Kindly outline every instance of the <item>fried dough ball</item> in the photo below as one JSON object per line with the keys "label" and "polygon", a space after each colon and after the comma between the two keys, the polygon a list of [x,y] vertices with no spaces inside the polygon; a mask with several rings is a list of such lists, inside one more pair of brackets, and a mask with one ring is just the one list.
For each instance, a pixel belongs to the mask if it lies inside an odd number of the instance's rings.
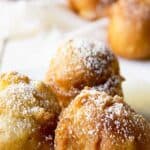
{"label": "fried dough ball", "polygon": [[30,80],[27,76],[22,75],[16,72],[11,72],[9,73],[5,73],[0,76],[0,149],[3,150],[53,150],[54,147],[53,143],[54,137],[54,130],[56,127],[58,116],[60,109],[59,105],[55,97],[51,91],[50,87],[39,81],[34,81]]}
{"label": "fried dough ball", "polygon": [[68,0],[71,8],[83,17],[91,20],[97,19],[97,18],[105,16],[107,14],[109,6],[112,6],[110,5],[118,0]]}
{"label": "fried dough ball", "polygon": [[81,90],[86,86],[93,88],[96,88],[101,91],[105,91],[110,94],[113,95],[122,95],[122,90],[121,86],[122,78],[120,75],[119,70],[119,65],[117,59],[109,50],[105,45],[104,43],[99,42],[82,38],[80,39],[75,39],[68,41],[62,46],[59,48],[56,54],[52,59],[50,63],[49,69],[47,75],[46,73],[46,78],[45,82],[51,86],[53,90],[53,91],[56,95],[59,102],[62,107],[66,107],[75,96],[80,93]]}
{"label": "fried dough ball", "polygon": [[124,102],[122,98],[118,96],[112,97],[105,93],[94,90],[85,89],[78,95],[62,113],[60,117],[60,122],[59,122],[55,132],[55,149],[58,150],[150,150],[150,124],[140,115],[139,115]]}
{"label": "fried dough ball", "polygon": [[123,57],[130,59],[145,59],[150,58],[150,1],[148,0],[121,0],[117,3],[116,3],[112,9],[111,17],[109,27],[109,34],[108,36],[110,45],[113,51],[117,54]]}

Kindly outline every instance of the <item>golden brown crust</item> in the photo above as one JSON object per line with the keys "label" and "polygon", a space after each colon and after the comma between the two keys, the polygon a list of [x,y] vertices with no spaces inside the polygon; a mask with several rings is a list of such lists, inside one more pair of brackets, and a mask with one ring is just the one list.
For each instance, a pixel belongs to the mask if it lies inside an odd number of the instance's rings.
{"label": "golden brown crust", "polygon": [[110,45],[115,53],[123,57],[131,59],[145,59],[150,58],[150,43],[149,45],[150,39],[150,29],[149,31],[150,23],[150,1],[148,0],[129,0],[123,1],[125,0],[121,0],[117,3],[116,3],[112,9],[110,22],[109,27],[109,34],[108,36]]}
{"label": "golden brown crust", "polygon": [[83,17],[87,19],[94,20],[100,17],[102,17],[106,15],[107,15],[107,14],[109,10],[109,6],[116,1],[118,0],[68,0],[71,8],[76,12]]}
{"label": "golden brown crust", "polygon": [[126,104],[121,97],[118,96],[112,97],[103,92],[99,92],[95,90],[85,89],[78,95],[62,113],[57,128],[55,132],[55,150],[75,150],[79,149],[86,150],[140,150],[150,150],[150,125],[143,117],[139,115]]}
{"label": "golden brown crust", "polygon": [[24,150],[28,149],[31,150],[35,149],[39,150],[41,149],[46,150],[53,149],[53,145],[54,131],[56,127],[58,115],[59,115],[60,109],[59,105],[55,97],[51,91],[50,87],[41,82],[37,81],[32,81],[26,76],[20,74],[16,72],[12,72],[8,73],[5,73],[0,76],[0,134],[0,149],[7,150],[20,150],[20,149]]}
{"label": "golden brown crust", "polygon": [[20,82],[28,84],[30,81],[30,80],[27,76],[20,74],[19,73],[14,71],[15,72],[11,72],[3,73],[0,75],[0,91],[3,90],[9,86],[9,85],[14,84],[20,83]]}
{"label": "golden brown crust", "polygon": [[48,72],[46,75],[46,83],[50,85],[51,86],[59,101],[62,107],[66,107],[68,105],[72,98],[73,98],[86,86],[93,87],[99,89],[100,91],[103,90],[111,94],[112,95],[122,95],[121,85],[122,79],[119,72],[119,65],[117,59],[108,49],[103,43],[89,40],[85,39],[75,39],[69,41],[59,48],[57,52],[55,57],[51,60]]}

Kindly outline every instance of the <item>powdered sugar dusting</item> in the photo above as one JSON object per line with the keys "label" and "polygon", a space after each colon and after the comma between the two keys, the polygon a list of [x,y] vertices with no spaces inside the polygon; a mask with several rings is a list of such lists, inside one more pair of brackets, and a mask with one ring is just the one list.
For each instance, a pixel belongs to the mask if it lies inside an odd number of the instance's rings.
{"label": "powdered sugar dusting", "polygon": [[123,80],[123,78],[118,75],[114,75],[112,76],[104,83],[98,86],[93,87],[93,89],[97,89],[99,91],[104,91],[110,95],[113,96],[117,95],[122,96],[123,95],[122,91],[121,84]]}
{"label": "powdered sugar dusting", "polygon": [[[33,87],[30,86],[23,83],[19,83],[21,84],[17,84],[9,86],[7,90],[4,90],[4,91],[0,93],[1,101],[1,107],[4,107],[6,110],[7,108],[6,113],[11,113],[11,115],[19,115],[26,116],[33,115],[33,113],[36,113],[40,111],[40,108],[38,108],[38,102],[37,104],[36,100],[33,95],[34,95],[35,91],[36,92]],[[36,112],[34,111],[32,110],[36,110]],[[39,109],[34,109],[37,108]],[[37,105],[34,105],[35,104]]]}
{"label": "powdered sugar dusting", "polygon": [[[121,97],[117,96],[114,97],[110,96],[104,92],[99,92],[93,89],[86,88],[74,99],[66,110],[65,110],[60,118],[60,122],[58,129],[63,130],[63,122],[61,122],[66,119],[66,121],[70,120],[72,123],[68,128],[69,137],[72,137],[77,144],[78,142],[78,138],[83,137],[82,141],[88,143],[97,143],[97,139],[101,143],[103,138],[107,139],[111,142],[110,145],[116,145],[120,147],[120,148],[128,143],[128,142],[134,145],[136,143],[143,145],[144,148],[145,144],[149,145],[150,139],[150,124],[140,115],[139,115],[126,104]],[[66,131],[66,127],[63,132],[64,134]],[[96,142],[94,137],[99,137],[99,139],[96,138]],[[81,149],[80,144],[77,148]],[[59,135],[60,138],[64,135]],[[102,144],[108,144],[107,142]]]}
{"label": "powdered sugar dusting", "polygon": [[[43,83],[44,82],[30,80],[27,76],[20,75],[17,73],[6,73],[1,76],[1,81],[0,81],[2,84],[0,85],[2,88],[0,92],[0,125],[1,123],[0,129],[3,132],[0,134],[0,138],[3,137],[8,137],[5,139],[7,143],[7,141],[11,140],[12,136],[14,141],[16,140],[20,141],[22,139],[23,142],[28,140],[29,137],[33,134],[37,134],[36,131],[40,134],[36,136],[42,136],[42,137],[39,142],[45,142],[47,136],[53,136],[53,133],[52,128],[55,128],[57,118],[56,118],[59,113],[60,109],[58,104],[54,96],[51,92],[48,86]],[[50,128],[50,132],[49,130],[46,134],[39,130],[42,128],[42,124],[44,124]],[[1,86],[6,85],[8,85],[4,88]],[[22,146],[21,144],[20,142],[20,146]],[[45,126],[44,129],[46,128]]]}
{"label": "powdered sugar dusting", "polygon": [[23,80],[21,81],[26,80],[24,81],[29,82],[29,78],[26,76],[20,73],[13,71],[15,72],[9,71],[11,72],[4,73],[0,75],[0,79],[11,83],[15,83],[13,82],[16,81],[20,79],[20,81]]}
{"label": "powdered sugar dusting", "polygon": [[[43,100],[42,93],[41,94],[36,91],[35,87],[34,87],[29,84],[30,85],[23,83],[18,83],[20,84],[15,84],[11,85],[5,90],[0,93],[0,97],[1,99],[0,103],[2,108],[5,108],[6,113],[10,113],[11,111],[11,114],[26,116],[31,116],[35,115],[39,112],[44,111],[48,111],[43,109],[45,108],[47,109],[54,105],[55,107],[55,101],[51,100]],[[38,101],[36,95],[40,97],[40,98]]]}
{"label": "powdered sugar dusting", "polygon": [[[121,142],[123,142],[123,144],[126,140],[135,141],[133,140],[138,140],[139,143],[144,142],[150,142],[150,124],[140,115],[139,115],[134,111],[126,104],[123,101],[121,97],[115,96],[114,98],[103,93],[99,94],[97,93],[98,95],[95,100],[91,99],[96,105],[99,109],[99,107],[104,109],[104,113],[102,113],[100,117],[103,124],[103,126],[104,130],[107,135],[108,136],[112,135],[114,139],[115,138],[121,138]],[[93,90],[90,94],[94,94]]]}
{"label": "powdered sugar dusting", "polygon": [[95,73],[100,74],[104,71],[104,68],[106,68],[106,64],[107,65],[115,59],[114,55],[110,52],[104,43],[93,40],[86,39],[80,38],[82,39],[76,39],[72,40],[72,47],[74,48],[74,52],[81,58],[85,66],[89,69],[93,70]]}
{"label": "powdered sugar dusting", "polygon": [[[117,95],[115,94],[122,96],[122,91],[121,87],[122,79],[120,76],[120,73],[118,61],[114,54],[107,47],[105,43],[85,38],[75,38],[73,39],[68,41],[58,49],[57,54],[52,59],[50,65],[49,70],[46,76],[46,82],[52,86],[59,100],[60,97],[61,106],[62,105],[68,105],[68,102],[78,94],[85,86],[94,87],[101,90],[101,91],[105,91],[109,93],[111,95]],[[64,99],[66,100],[61,100]]]}
{"label": "powdered sugar dusting", "polygon": [[115,112],[116,115],[120,116],[121,115],[121,111],[123,107],[123,104],[121,103],[117,103],[117,104],[109,108],[108,109],[107,111],[108,113]]}

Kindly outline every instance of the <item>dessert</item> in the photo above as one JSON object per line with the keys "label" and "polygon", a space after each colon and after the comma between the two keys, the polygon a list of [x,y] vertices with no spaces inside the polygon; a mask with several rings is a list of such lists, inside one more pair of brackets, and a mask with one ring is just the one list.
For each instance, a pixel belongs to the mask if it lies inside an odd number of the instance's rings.
{"label": "dessert", "polygon": [[150,1],[148,0],[121,0],[115,4],[112,9],[109,26],[109,30],[108,37],[110,46],[115,53],[123,57],[130,59],[149,59],[150,57]]}
{"label": "dessert", "polygon": [[109,8],[113,3],[117,1],[118,0],[69,0],[70,7],[76,12],[83,17],[91,20],[94,20],[107,15],[109,11]]}
{"label": "dessert", "polygon": [[149,122],[145,120],[142,116],[136,113],[130,106],[126,104],[122,98],[118,96],[113,96],[115,97],[110,96],[104,92],[100,92],[95,90],[88,89],[84,89],[70,104],[62,113],[60,116],[60,121],[57,127],[55,137],[55,150],[75,150],[79,149],[86,150],[150,150],[150,126]]}
{"label": "dessert", "polygon": [[50,87],[39,81],[34,81],[30,79],[26,76],[20,74],[16,72],[3,73],[5,74],[0,75],[0,149],[3,150],[35,150],[33,149],[40,150],[53,150],[54,131],[56,127],[57,122],[60,109],[59,105],[55,97],[51,91]]}
{"label": "dessert", "polygon": [[79,39],[75,39],[67,41],[66,43],[61,46],[60,47],[56,53],[56,54],[51,60],[47,75],[46,73],[46,77],[45,82],[50,85],[57,98],[59,102],[62,107],[66,107],[75,96],[80,93],[81,90],[86,86],[93,88],[95,88],[101,91],[106,91],[108,94],[113,95],[117,95],[115,94],[122,96],[122,91],[121,84],[123,79],[120,75],[119,65],[117,59],[111,51],[107,48],[105,44],[97,41],[80,38]]}

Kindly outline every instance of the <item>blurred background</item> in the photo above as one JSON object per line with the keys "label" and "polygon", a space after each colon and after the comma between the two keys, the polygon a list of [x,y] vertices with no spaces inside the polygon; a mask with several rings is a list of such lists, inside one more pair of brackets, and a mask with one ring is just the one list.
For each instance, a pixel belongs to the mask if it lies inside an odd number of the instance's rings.
{"label": "blurred background", "polygon": [[[79,8],[66,0],[1,0],[0,3],[0,72],[11,71],[15,70],[26,74],[30,76],[35,79],[42,80],[44,77],[48,67],[50,59],[55,53],[58,46],[64,41],[71,38],[76,37],[86,37],[102,41],[109,45],[108,38],[108,31],[110,20],[108,13],[112,6],[110,5],[115,5],[116,1],[112,1],[109,3],[105,1],[101,7],[101,5],[97,7],[96,12],[94,10],[86,12],[84,11],[80,11],[80,6]],[[123,58],[118,55],[118,58],[120,63],[121,73],[126,79],[123,86],[125,94],[126,101],[132,105],[136,110],[150,119],[150,109],[149,111],[150,103],[150,63],[149,59],[145,60],[126,59],[126,57]],[[116,35],[116,43],[118,39],[120,35]],[[150,48],[150,38],[148,36],[149,44]],[[92,9],[87,7],[85,10]],[[149,17],[150,19],[150,15],[148,12]],[[90,6],[93,5],[89,3]],[[150,25],[149,28],[150,31]]]}

